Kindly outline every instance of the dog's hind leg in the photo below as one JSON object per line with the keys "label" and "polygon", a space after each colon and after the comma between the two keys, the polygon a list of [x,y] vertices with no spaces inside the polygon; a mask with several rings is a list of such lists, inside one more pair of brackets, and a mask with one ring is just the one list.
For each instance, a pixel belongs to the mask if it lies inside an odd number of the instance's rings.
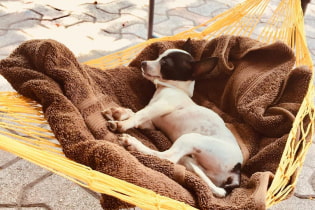
{"label": "dog's hind leg", "polygon": [[156,156],[163,159],[166,159],[174,163],[178,163],[183,165],[189,170],[193,172],[198,175],[201,179],[205,181],[212,191],[216,197],[222,197],[226,196],[226,191],[222,188],[216,186],[209,178],[202,169],[198,166],[193,158],[186,156],[193,153],[196,151],[193,146],[194,141],[192,141],[191,135],[185,135],[181,137],[175,141],[171,148],[165,151],[161,152],[151,149],[144,145],[138,140],[134,137],[127,134],[123,134],[119,139],[120,139],[121,144],[130,150],[135,150],[147,154]]}
{"label": "dog's hind leg", "polygon": [[188,140],[184,138],[180,138],[176,141],[174,143],[171,147],[171,148],[165,151],[161,152],[154,150],[151,149],[144,145],[137,139],[127,134],[122,134],[119,139],[122,146],[126,147],[129,150],[134,150],[147,154],[156,156],[163,159],[166,159],[174,163],[176,163],[184,156],[192,153],[193,152],[193,148],[189,146],[185,146],[185,144],[187,145]]}
{"label": "dog's hind leg", "polygon": [[204,180],[209,187],[212,191],[214,195],[221,198],[221,197],[225,197],[227,193],[225,189],[221,188],[216,186],[205,173],[196,162],[193,158],[186,156],[180,160],[180,164],[184,165],[187,169],[193,172],[199,176],[202,180]]}

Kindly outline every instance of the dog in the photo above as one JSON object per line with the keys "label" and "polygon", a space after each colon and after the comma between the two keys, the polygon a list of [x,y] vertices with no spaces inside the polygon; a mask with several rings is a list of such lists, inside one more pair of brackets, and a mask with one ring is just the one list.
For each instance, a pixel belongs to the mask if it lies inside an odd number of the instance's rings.
{"label": "dog", "polygon": [[195,104],[191,98],[193,96],[195,80],[213,70],[217,65],[218,59],[213,57],[198,61],[195,61],[191,54],[184,50],[178,49],[168,49],[155,60],[141,62],[142,75],[156,85],[156,90],[152,98],[147,106],[135,113],[129,109],[120,107],[107,109],[102,113],[108,121],[109,128],[113,131],[122,133],[131,128],[154,129],[158,129],[168,136],[173,143],[170,149],[162,152],[156,151],[149,148],[144,145],[137,139],[127,134],[122,134],[119,138],[120,143],[128,149],[138,151],[177,163],[183,165],[189,170],[193,172],[201,178],[210,188],[216,197],[224,197],[235,188],[240,186],[240,172],[243,161],[243,157],[239,146],[235,138],[218,114],[211,110]]}

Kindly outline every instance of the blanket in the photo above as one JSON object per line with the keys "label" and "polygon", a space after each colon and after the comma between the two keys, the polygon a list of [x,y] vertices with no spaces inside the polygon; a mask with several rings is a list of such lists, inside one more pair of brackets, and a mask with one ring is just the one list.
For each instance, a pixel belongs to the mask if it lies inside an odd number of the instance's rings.
{"label": "blanket", "polygon": [[[127,66],[119,66],[112,69],[102,70],[79,63],[73,54],[66,46],[53,40],[31,40],[23,43],[7,58],[0,61],[0,72],[20,94],[35,100],[42,105],[45,117],[61,146],[66,157],[99,171],[186,203],[200,209],[266,209],[265,202],[266,193],[280,160],[293,121],[307,90],[312,74],[306,66],[294,67],[295,59],[293,51],[281,41],[270,44],[265,44],[249,38],[237,36],[221,36],[210,40],[191,40],[190,53],[197,59],[215,56],[219,58],[218,66],[202,79],[196,81],[193,99],[196,103],[213,110],[220,115],[239,142],[245,160],[242,167],[241,186],[235,189],[226,198],[216,198],[204,182],[197,176],[177,164],[135,151],[127,151],[117,143],[117,133],[112,133],[107,127],[107,123],[101,113],[106,108],[120,106],[131,108],[135,112],[147,105],[155,90],[155,86],[141,76],[140,61],[154,59],[165,50],[171,48],[182,48],[185,40],[157,42],[147,47]],[[158,130],[148,130],[132,129],[126,132],[137,138],[150,148],[162,151],[168,149],[172,142]],[[116,209],[133,206],[110,196],[102,195],[101,204],[104,209]]]}

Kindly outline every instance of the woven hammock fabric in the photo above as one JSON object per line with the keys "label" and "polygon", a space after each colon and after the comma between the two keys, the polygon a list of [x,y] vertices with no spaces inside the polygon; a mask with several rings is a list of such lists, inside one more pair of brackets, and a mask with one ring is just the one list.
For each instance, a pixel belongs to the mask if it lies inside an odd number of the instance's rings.
{"label": "woven hammock fabric", "polygon": [[[188,205],[158,195],[153,192],[105,175],[79,164],[70,161],[63,156],[59,144],[55,141],[50,141],[54,138],[50,130],[42,127],[45,123],[41,109],[36,103],[14,93],[1,93],[1,110],[3,118],[0,141],[0,148],[11,152],[62,175],[80,184],[96,191],[110,195],[131,203],[145,209],[159,208],[164,209],[191,209]],[[279,39],[285,42],[294,49],[297,59],[297,65],[304,64],[312,68],[312,64],[305,40],[302,14],[299,8],[300,1],[281,1],[274,15],[267,23],[260,34],[253,35],[255,26],[257,26],[269,1],[258,1],[250,0],[210,20],[206,23],[174,36],[150,40],[120,52],[95,60],[88,62],[89,65],[107,68],[128,63],[145,47],[154,42],[168,40],[185,39],[189,37],[194,38],[212,39],[220,34],[230,34],[252,36],[264,42],[272,42]],[[303,163],[307,149],[310,145],[308,138],[313,132],[314,115],[312,98],[313,94],[313,82],[311,82],[308,92],[298,113],[288,138],[284,154],[272,184],[269,189],[266,201],[269,206],[283,199],[293,190],[296,180],[298,169]],[[302,123],[305,118],[311,119],[307,126]]]}

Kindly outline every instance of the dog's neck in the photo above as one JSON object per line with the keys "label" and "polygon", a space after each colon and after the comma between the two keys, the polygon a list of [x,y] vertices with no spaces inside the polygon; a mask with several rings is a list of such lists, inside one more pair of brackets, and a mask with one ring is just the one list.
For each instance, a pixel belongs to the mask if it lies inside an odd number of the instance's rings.
{"label": "dog's neck", "polygon": [[179,89],[186,93],[189,97],[191,97],[193,96],[195,81],[182,81],[168,80],[164,80],[162,81],[158,79],[154,79],[153,83],[155,84],[156,88],[163,87],[174,88]]}

